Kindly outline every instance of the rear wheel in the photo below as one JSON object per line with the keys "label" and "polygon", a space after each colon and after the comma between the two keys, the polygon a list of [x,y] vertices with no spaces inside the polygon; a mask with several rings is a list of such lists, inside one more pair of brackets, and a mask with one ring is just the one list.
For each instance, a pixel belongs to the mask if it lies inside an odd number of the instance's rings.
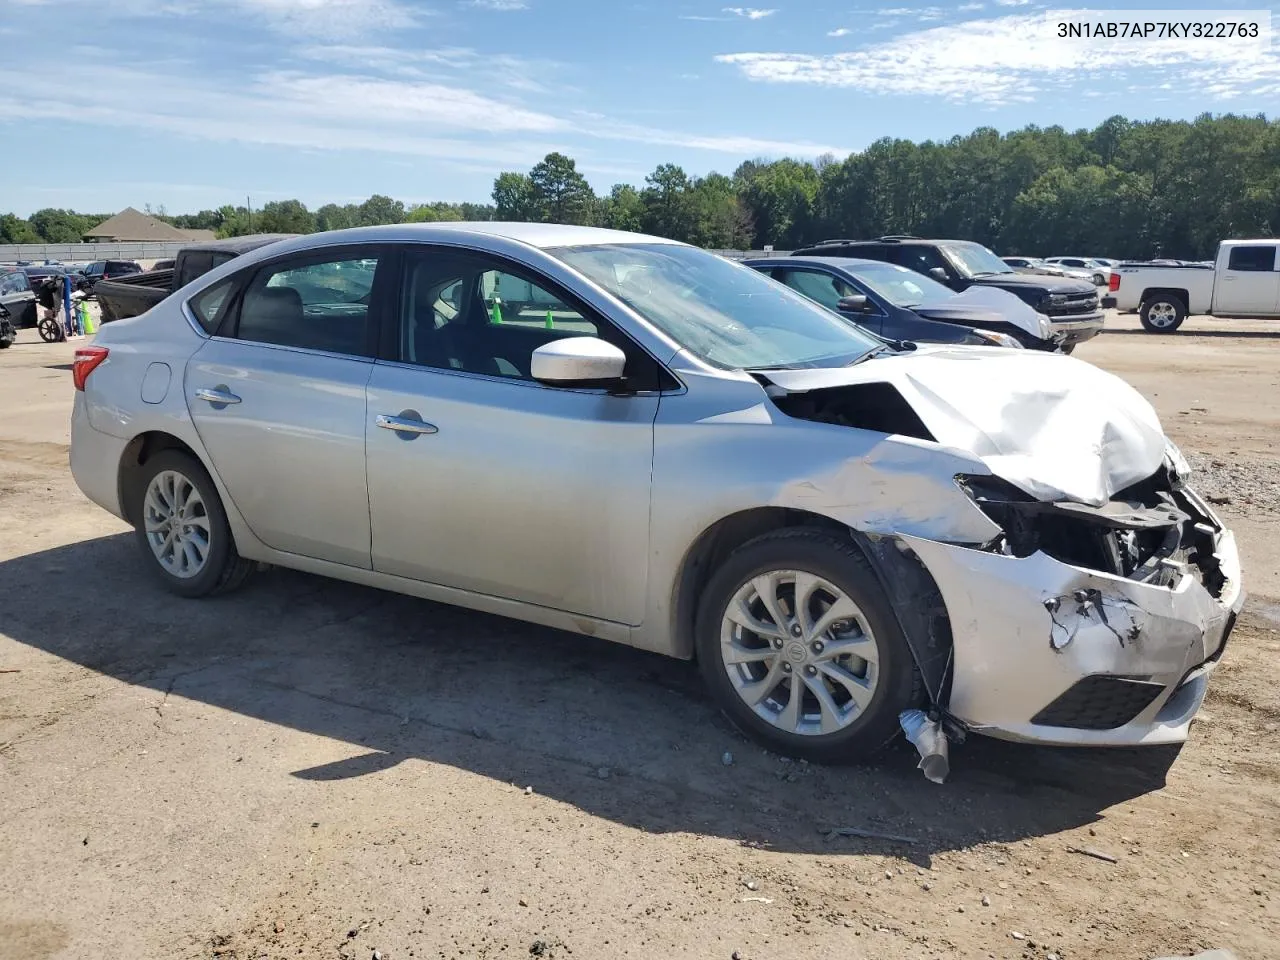
{"label": "rear wheel", "polygon": [[130,516],[135,520],[137,541],[149,567],[167,589],[184,597],[201,597],[233,589],[241,584],[252,570],[252,564],[239,556],[217,490],[203,466],[187,453],[166,449],[144,463],[133,494]]}
{"label": "rear wheel", "polygon": [[917,702],[921,688],[919,674],[888,600],[862,552],[849,540],[823,531],[795,528],[761,536],[735,551],[712,577],[702,597],[696,627],[697,655],[705,681],[726,715],[749,736],[786,755],[828,762],[856,761],[874,755],[898,733],[898,713]]}
{"label": "rear wheel", "polygon": [[1186,305],[1179,298],[1168,295],[1156,295],[1142,304],[1140,312],[1140,319],[1143,326],[1148,332],[1159,333],[1172,333],[1178,329],[1187,315]]}

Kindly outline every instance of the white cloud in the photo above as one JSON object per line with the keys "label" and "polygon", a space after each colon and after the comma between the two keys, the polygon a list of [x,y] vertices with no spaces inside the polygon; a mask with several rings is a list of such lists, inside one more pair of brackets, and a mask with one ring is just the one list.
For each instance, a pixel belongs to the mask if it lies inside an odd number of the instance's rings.
{"label": "white cloud", "polygon": [[961,12],[971,12],[983,9],[985,4],[981,2],[964,3],[957,7],[957,10]]}
{"label": "white cloud", "polygon": [[1017,7],[1027,5],[1031,0],[993,0],[997,5],[1007,7]]}
{"label": "white cloud", "polygon": [[670,146],[731,155],[817,155],[837,149],[831,146],[707,132],[694,133],[643,126],[596,114],[545,112],[458,85],[387,77],[274,70],[223,80],[192,70],[189,63],[133,67],[112,65],[109,56],[79,52],[53,75],[19,65],[0,65],[0,120],[63,119],[85,125],[104,124],[120,129],[162,132],[191,139],[412,156],[482,164],[492,170],[533,163],[552,150],[575,152],[585,162],[593,160],[592,144],[611,142]]}
{"label": "white cloud", "polygon": [[524,0],[466,0],[467,5],[497,11],[511,11],[527,9],[528,5]]}
{"label": "white cloud", "polygon": [[895,18],[906,17],[912,17],[924,21],[940,19],[948,12],[944,7],[932,6],[923,8],[916,8],[900,7],[880,9],[876,11],[878,16]]}
{"label": "white cloud", "polygon": [[1061,11],[975,20],[908,33],[863,49],[826,55],[782,52],[743,52],[717,56],[716,61],[735,66],[750,80],[779,83],[795,83],[854,88],[874,93],[936,96],[953,102],[995,105],[1033,101],[1043,82],[1065,85],[1087,79],[1125,78],[1132,70],[1148,78],[1178,80],[1180,87],[1222,101],[1249,94],[1259,97],[1280,93],[1280,55],[1262,43],[1210,43],[1196,39],[1154,41],[1137,39],[1090,42],[1056,37]]}
{"label": "white cloud", "polygon": [[842,27],[828,32],[826,36],[837,38],[847,36],[853,32],[848,28]]}
{"label": "white cloud", "polygon": [[507,54],[489,53],[465,47],[431,48],[401,48],[373,45],[345,44],[306,45],[296,51],[302,59],[333,64],[365,72],[420,79],[468,77],[468,82],[540,93],[549,92],[548,81],[557,80],[556,89],[562,93],[573,89],[557,81],[564,66],[556,61],[532,59]]}
{"label": "white cloud", "polygon": [[721,12],[734,14],[734,15],[752,20],[759,20],[770,16],[776,13],[777,9],[766,9],[735,7],[724,7]]}

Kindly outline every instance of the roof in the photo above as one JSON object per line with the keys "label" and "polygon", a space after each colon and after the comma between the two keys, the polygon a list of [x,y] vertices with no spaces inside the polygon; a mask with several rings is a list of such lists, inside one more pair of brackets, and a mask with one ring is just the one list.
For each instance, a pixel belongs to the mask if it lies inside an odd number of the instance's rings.
{"label": "roof", "polygon": [[126,207],[123,211],[85,232],[85,239],[103,239],[121,241],[184,241],[198,239],[214,239],[215,233],[207,230],[192,231],[179,229],[153,216],[141,212],[131,207]]}
{"label": "roof", "polygon": [[863,258],[809,255],[799,255],[782,257],[762,257],[748,258],[741,261],[746,265],[769,265],[783,267],[808,263],[824,265],[840,268],[849,269],[871,266],[882,268],[886,266],[895,266],[882,261]]}
{"label": "roof", "polygon": [[297,234],[252,234],[217,240],[213,231],[203,231],[209,234],[207,241],[194,243],[183,247],[182,252],[202,251],[229,252],[239,255],[276,241],[288,239],[298,236]]}
{"label": "roof", "polygon": [[308,235],[308,239],[317,241],[316,245],[332,242],[427,241],[432,239],[457,241],[465,235],[500,238],[539,248],[617,243],[644,243],[675,244],[679,242],[665,238],[611,229],[583,226],[540,223],[489,221],[438,221],[418,224],[398,224],[355,228]]}

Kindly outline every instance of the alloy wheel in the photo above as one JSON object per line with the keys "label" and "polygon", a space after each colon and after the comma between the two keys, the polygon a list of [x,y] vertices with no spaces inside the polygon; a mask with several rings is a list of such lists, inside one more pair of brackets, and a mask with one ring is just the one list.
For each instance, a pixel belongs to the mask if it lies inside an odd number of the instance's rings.
{"label": "alloy wheel", "polygon": [[196,486],[184,474],[171,470],[165,470],[156,474],[146,489],[143,504],[143,522],[147,541],[156,559],[167,573],[184,580],[197,576],[204,568],[209,556],[211,541],[211,523],[205,503]]}
{"label": "alloy wheel", "polygon": [[809,736],[829,735],[845,728],[867,711],[879,681],[880,647],[864,613],[846,593],[826,579],[802,570],[775,570],[752,577],[735,592],[722,616],[720,647],[722,663],[738,696],[760,717],[783,732]]}

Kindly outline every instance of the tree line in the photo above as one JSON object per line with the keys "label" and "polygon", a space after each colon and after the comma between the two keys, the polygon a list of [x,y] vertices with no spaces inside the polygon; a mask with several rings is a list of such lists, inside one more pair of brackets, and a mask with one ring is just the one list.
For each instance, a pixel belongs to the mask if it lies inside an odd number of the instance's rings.
{"label": "tree line", "polygon": [[[367,224],[494,219],[589,224],[654,234],[718,249],[790,249],[822,239],[908,234],[976,240],[1003,254],[1044,255],[1079,253],[1128,258],[1207,259],[1221,239],[1280,233],[1280,122],[1257,116],[1204,114],[1192,121],[1131,121],[1117,115],[1091,130],[1031,126],[1004,135],[987,126],[943,142],[884,138],[842,160],[828,154],[814,162],[790,158],[745,160],[730,174],[691,175],[675,164],[660,164],[639,187],[620,183],[598,196],[569,156],[553,152],[526,172],[500,172],[493,185],[492,204],[406,204],[378,195],[358,204],[327,204],[313,211],[297,200],[273,201],[256,210],[231,205],[182,216],[155,213],[178,227],[212,229],[226,237],[252,232],[305,233]],[[24,221],[11,214],[0,216],[0,242],[70,242],[104,218],[43,209]]]}

